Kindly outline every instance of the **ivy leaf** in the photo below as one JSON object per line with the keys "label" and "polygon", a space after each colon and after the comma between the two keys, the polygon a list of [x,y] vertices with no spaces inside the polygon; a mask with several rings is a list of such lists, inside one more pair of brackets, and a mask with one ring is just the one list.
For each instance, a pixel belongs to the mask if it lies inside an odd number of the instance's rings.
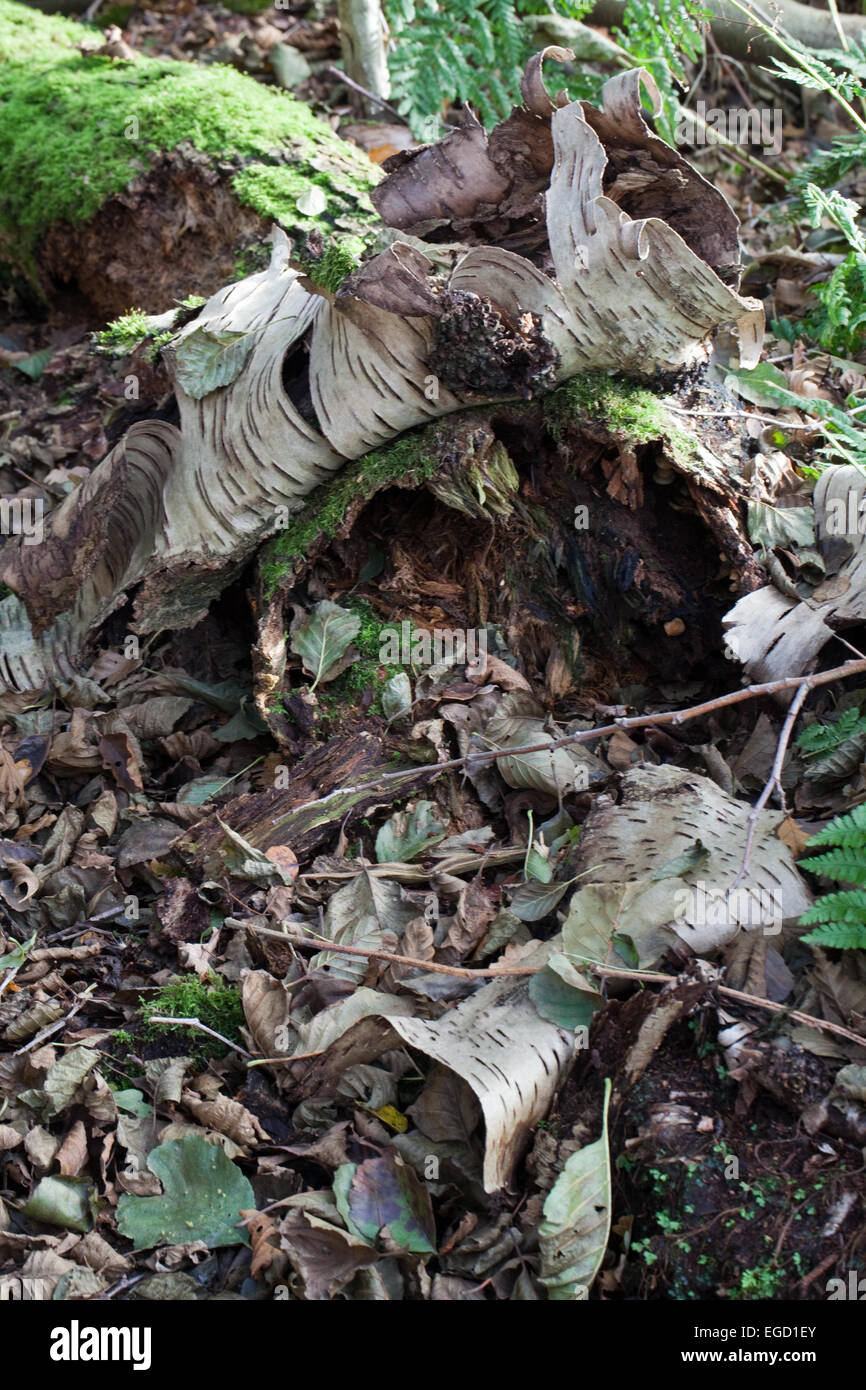
{"label": "ivy leaf", "polygon": [[249,1243],[246,1228],[237,1226],[241,1210],[255,1210],[256,1200],[250,1183],[222,1149],[196,1135],[155,1147],[148,1156],[147,1165],[163,1185],[163,1195],[143,1198],[128,1194],[121,1195],[117,1209],[117,1224],[121,1233],[133,1241],[136,1250],[203,1239],[210,1248]]}
{"label": "ivy leaf", "polygon": [[405,1250],[425,1254],[435,1254],[435,1227],[429,1191],[423,1181],[395,1154],[388,1152],[381,1156],[358,1164],[342,1164],[335,1175],[334,1188],[338,1208],[351,1229],[372,1244],[383,1227],[387,1226],[392,1239]]}
{"label": "ivy leaf", "polygon": [[327,682],[336,678],[351,662],[342,660],[362,625],[359,617],[329,600],[321,600],[299,621],[293,623],[291,631],[291,650],[302,657],[305,671],[314,677],[311,693],[320,682]]}
{"label": "ivy leaf", "polygon": [[186,393],[197,400],[234,381],[240,373],[256,339],[253,334],[234,332],[215,333],[202,326],[191,332],[177,343],[174,349],[176,379]]}
{"label": "ivy leaf", "polygon": [[529,996],[541,1017],[561,1028],[571,1031],[589,1024],[593,1015],[602,1005],[601,995],[588,987],[587,983],[571,963],[559,953],[554,953],[545,966],[529,980]]}

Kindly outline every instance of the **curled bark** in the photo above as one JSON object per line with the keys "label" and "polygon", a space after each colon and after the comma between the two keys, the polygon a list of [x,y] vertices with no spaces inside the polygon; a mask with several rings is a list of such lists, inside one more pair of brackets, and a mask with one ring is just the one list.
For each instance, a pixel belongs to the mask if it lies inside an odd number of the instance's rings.
{"label": "curled bark", "polygon": [[[641,112],[641,84],[658,100],[650,75],[638,69],[607,82],[601,111],[582,101],[557,107],[544,116],[521,107],[486,140],[470,119],[444,142],[400,161],[376,198],[385,220],[419,229],[447,208],[473,242],[446,277],[438,277],[417,243],[397,242],[345,280],[336,295],[319,292],[289,264],[287,239],[278,230],[270,269],[215,294],[165,351],[176,392],[180,424],[137,423],[85,483],[55,514],[43,545],[9,545],[0,559],[0,577],[14,592],[0,604],[0,632],[5,650],[0,676],[8,690],[31,698],[74,662],[88,636],[137,584],[132,627],[139,632],[194,624],[210,600],[328,474],[426,420],[487,400],[525,396],[581,373],[606,369],[645,379],[684,372],[706,362],[715,330],[733,325],[744,365],[754,364],[761,349],[762,307],[736,293],[737,221],[722,196],[648,128]],[[467,185],[455,153],[472,150],[473,181]],[[508,175],[499,172],[505,150],[523,152]],[[532,258],[496,243],[499,239],[533,246]],[[498,174],[498,199],[488,196]]]}

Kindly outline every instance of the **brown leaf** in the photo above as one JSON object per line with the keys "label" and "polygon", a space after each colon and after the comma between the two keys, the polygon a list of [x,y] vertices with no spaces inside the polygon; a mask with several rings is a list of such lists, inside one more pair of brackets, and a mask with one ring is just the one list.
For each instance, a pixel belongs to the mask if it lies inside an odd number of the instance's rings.
{"label": "brown leaf", "polygon": [[275,1244],[271,1243],[272,1236],[278,1241],[278,1230],[275,1222],[270,1215],[242,1209],[240,1213],[241,1219],[246,1221],[252,1248],[252,1255],[250,1273],[254,1279],[271,1265],[280,1252]]}
{"label": "brown leaf", "polygon": [[483,938],[498,909],[498,903],[494,898],[498,899],[498,890],[485,889],[480,878],[476,878],[463,887],[459,897],[456,915],[440,954],[440,962],[448,964],[462,960],[471,953]]}
{"label": "brown leaf", "polygon": [[134,755],[128,734],[118,732],[104,735],[99,740],[98,749],[102,759],[103,766],[112,774],[119,786],[128,791],[143,791],[142,776]]}
{"label": "brown leaf", "polygon": [[246,971],[242,978],[242,1001],[245,1018],[255,1047],[262,1056],[271,1057],[290,1050],[278,1045],[277,1035],[282,1028],[289,1026],[290,998],[282,984],[266,971]]}
{"label": "brown leaf", "polygon": [[56,1155],[56,1160],[59,1166],[60,1173],[65,1176],[78,1176],[81,1172],[87,1158],[88,1151],[86,1130],[82,1120],[77,1120],[62,1143]]}

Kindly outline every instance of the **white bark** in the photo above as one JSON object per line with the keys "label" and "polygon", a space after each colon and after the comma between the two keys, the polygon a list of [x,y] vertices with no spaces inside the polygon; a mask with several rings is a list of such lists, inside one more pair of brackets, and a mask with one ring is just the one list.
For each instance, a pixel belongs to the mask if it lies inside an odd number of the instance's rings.
{"label": "white bark", "polygon": [[[640,107],[641,83],[658,99],[651,77],[638,69],[612,79],[604,89],[604,113],[578,101],[550,111],[554,161],[546,202],[547,232],[555,279],[521,256],[494,246],[475,246],[460,259],[445,286],[430,280],[431,263],[414,247],[398,241],[349,279],[336,298],[313,292],[288,261],[289,246],[278,230],[270,269],[217,293],[166,351],[180,406],[180,429],[158,421],[137,424],[54,515],[42,546],[8,545],[0,558],[0,576],[17,594],[0,603],[0,683],[19,706],[69,671],[87,637],[137,583],[137,629],[191,626],[204,612],[209,601],[281,522],[280,509],[299,510],[305,496],[342,464],[431,418],[480,401],[471,381],[461,395],[440,382],[436,399],[428,399],[429,357],[443,303],[458,291],[479,297],[537,345],[527,325],[540,324],[544,346],[558,354],[551,384],[590,370],[618,371],[644,377],[687,370],[707,360],[714,330],[731,325],[739,335],[741,363],[752,366],[759,357],[763,319],[761,302],[740,297],[692,247],[709,247],[717,265],[736,236],[736,220],[722,197],[646,126]],[[657,183],[663,191],[649,206],[664,206],[667,188],[688,192],[706,212],[686,229],[692,246],[660,216],[631,217],[614,197],[652,194]],[[285,354],[304,347],[309,350],[309,386],[319,428],[300,415],[282,384]],[[629,149],[637,179],[621,173],[605,192],[606,136],[614,149]],[[193,364],[209,352],[218,370],[216,389],[195,390]]]}

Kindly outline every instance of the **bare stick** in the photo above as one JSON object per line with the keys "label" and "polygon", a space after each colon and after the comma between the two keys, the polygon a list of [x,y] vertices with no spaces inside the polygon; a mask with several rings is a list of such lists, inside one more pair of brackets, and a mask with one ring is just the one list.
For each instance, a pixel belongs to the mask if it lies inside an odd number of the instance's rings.
{"label": "bare stick", "polygon": [[257,935],[279,940],[288,945],[311,948],[315,950],[379,960],[463,979],[473,980],[510,975],[534,975],[541,966],[472,968],[452,966],[404,956],[391,952],[335,944],[325,939],[298,936],[272,929],[249,925]]}
{"label": "bare stick", "polygon": [[[866,672],[866,659],[860,659],[808,677],[796,676],[748,686],[684,710],[664,711],[650,715],[620,717],[608,724],[566,735],[545,743],[535,743],[514,748],[481,750],[434,765],[429,771],[435,776],[447,771],[465,768],[470,763],[478,763],[539,752],[549,753],[559,748],[590,742],[613,734],[622,728],[626,730],[669,725],[676,726],[747,700],[798,689],[807,680],[809,689]],[[291,813],[304,809],[325,807],[330,801],[347,795],[384,790],[396,783],[417,778],[417,768],[383,774],[371,781],[337,788],[325,796],[292,808]],[[279,824],[283,816],[272,819],[272,824]]]}
{"label": "bare stick", "polygon": [[809,680],[804,680],[789,708],[779,736],[775,755],[769,776],[759,797],[748,816],[746,843],[742,863],[730,891],[734,892],[747,874],[758,820],[774,789],[778,791],[782,812],[786,810],[784,791],[781,781],[782,770],[785,756],[793,729],[803,704],[810,690]]}
{"label": "bare stick", "polygon": [[16,1051],[13,1055],[18,1056],[31,1050],[64,1027],[67,1023],[91,997],[96,984],[91,984],[77,997],[77,1001],[65,1015],[44,1029],[28,1042]]}
{"label": "bare stick", "polygon": [[403,125],[410,125],[409,120],[385,100],[347,76],[347,74],[335,66],[329,65],[324,71],[337,78],[348,87],[371,101],[390,114]]}
{"label": "bare stick", "polygon": [[151,1023],[164,1024],[176,1026],[180,1025],[194,1028],[221,1042],[228,1048],[249,1059],[254,1055],[239,1045],[232,1042],[225,1036],[205,1025],[198,1018],[190,1017],[150,1016],[147,1021]]}
{"label": "bare stick", "polygon": [[[532,976],[544,968],[544,964],[508,967],[491,967],[474,969],[450,966],[399,955],[395,953],[342,945],[307,937],[299,937],[271,929],[252,926],[256,934],[280,940],[287,944],[340,954],[382,960],[427,971],[473,980],[506,976]],[[843,1027],[787,1007],[782,1004],[721,985],[716,985],[718,993],[728,998],[774,1012],[780,1012],[803,1024],[838,1035],[861,1046],[866,1046],[865,1038]],[[608,967],[589,962],[580,962],[581,966],[602,977],[616,977],[661,984],[676,982],[680,977],[664,973]],[[262,1059],[284,1061],[303,1060],[300,1056],[281,1059]],[[176,1022],[185,1020],[150,1020]]]}
{"label": "bare stick", "polygon": [[[779,1012],[800,1023],[844,1038],[866,1048],[866,1038],[844,1027],[788,1007],[783,1004],[722,985],[716,985],[716,989],[719,994],[731,999],[774,1012]],[[627,978],[666,983],[674,982],[680,977],[652,972],[613,968],[586,963],[586,968],[596,975]]]}

